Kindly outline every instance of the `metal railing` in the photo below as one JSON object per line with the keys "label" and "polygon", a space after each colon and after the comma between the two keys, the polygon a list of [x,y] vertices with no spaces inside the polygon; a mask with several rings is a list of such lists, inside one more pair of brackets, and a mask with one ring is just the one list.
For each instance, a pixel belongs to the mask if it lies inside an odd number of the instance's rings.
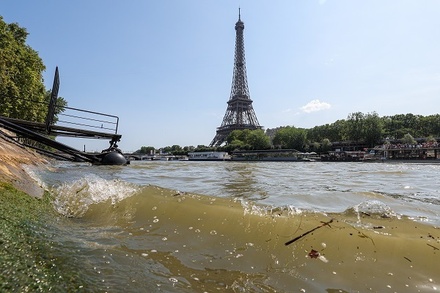
{"label": "metal railing", "polygon": [[118,116],[92,111],[75,108],[65,106],[67,107],[61,107],[65,110],[57,115],[58,119],[56,121],[54,125],[67,127],[72,126],[80,126],[84,130],[92,130],[94,131],[105,132],[116,134],[118,133],[119,118]]}
{"label": "metal railing", "polygon": [[[72,107],[54,105],[54,110],[59,109],[53,112],[55,116],[49,120],[50,124],[46,120],[46,129],[50,130],[51,126],[57,126],[75,129],[79,129],[85,131],[91,131],[108,134],[118,134],[119,117],[117,116],[99,112],[81,109]],[[49,103],[23,98],[17,98],[20,100],[49,106]],[[63,111],[59,111],[60,108]],[[29,122],[35,122],[34,120]],[[58,112],[58,114],[54,113]]]}

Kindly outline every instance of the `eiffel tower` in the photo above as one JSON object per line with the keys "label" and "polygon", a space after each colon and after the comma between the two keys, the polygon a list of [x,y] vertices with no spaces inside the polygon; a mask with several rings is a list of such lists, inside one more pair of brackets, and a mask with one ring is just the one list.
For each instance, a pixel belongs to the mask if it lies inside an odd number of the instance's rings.
{"label": "eiffel tower", "polygon": [[241,20],[239,8],[239,18],[235,25],[236,34],[235,51],[234,66],[232,84],[230,97],[228,103],[227,101],[228,106],[224,117],[221,126],[217,128],[216,135],[210,144],[210,147],[220,146],[225,142],[229,134],[234,130],[243,130],[245,129],[254,130],[263,128],[259,124],[258,120],[252,106],[252,102],[249,91],[247,79],[245,59],[244,40],[243,36],[244,24]]}

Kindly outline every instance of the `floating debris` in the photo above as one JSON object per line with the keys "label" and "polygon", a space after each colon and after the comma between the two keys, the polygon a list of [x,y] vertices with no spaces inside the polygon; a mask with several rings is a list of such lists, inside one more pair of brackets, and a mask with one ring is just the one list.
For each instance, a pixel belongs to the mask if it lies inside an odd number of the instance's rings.
{"label": "floating debris", "polygon": [[322,224],[300,235],[291,240],[286,242],[285,244],[286,246],[291,244],[307,235],[320,228],[326,226],[330,226],[330,223],[334,222],[332,218],[330,221],[326,222],[322,222]]}
{"label": "floating debris", "polygon": [[309,257],[313,259],[318,259],[324,262],[324,263],[328,263],[328,260],[324,257],[326,256],[321,255],[319,251],[312,249],[311,250],[308,254]]}

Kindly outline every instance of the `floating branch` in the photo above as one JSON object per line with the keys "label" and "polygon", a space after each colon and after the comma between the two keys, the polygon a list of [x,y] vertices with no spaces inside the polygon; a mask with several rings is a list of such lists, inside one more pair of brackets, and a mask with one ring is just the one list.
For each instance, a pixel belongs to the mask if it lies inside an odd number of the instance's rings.
{"label": "floating branch", "polygon": [[324,222],[320,225],[300,235],[289,241],[285,243],[286,246],[291,244],[302,238],[307,235],[320,228],[324,226],[329,226],[333,221],[333,219],[329,220],[331,221],[325,222]]}

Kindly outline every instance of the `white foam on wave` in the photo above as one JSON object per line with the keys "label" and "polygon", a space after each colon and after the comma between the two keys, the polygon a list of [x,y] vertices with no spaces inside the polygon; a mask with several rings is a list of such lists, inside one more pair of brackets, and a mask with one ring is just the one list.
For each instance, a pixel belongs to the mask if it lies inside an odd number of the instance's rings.
{"label": "white foam on wave", "polygon": [[62,215],[70,217],[81,217],[86,213],[90,205],[102,202],[110,201],[114,204],[126,198],[131,196],[137,192],[140,188],[133,184],[118,180],[108,180],[95,176],[89,176],[89,177],[65,183],[60,186],[54,188],[52,192],[55,196],[54,205],[56,210]]}
{"label": "white foam on wave", "polygon": [[353,210],[357,213],[359,221],[360,219],[360,214],[365,214],[370,216],[374,216],[382,218],[392,218],[397,217],[397,216],[396,212],[389,207],[389,206],[382,202],[377,200],[370,200],[362,202],[361,203],[353,207]]}
{"label": "white foam on wave", "polygon": [[248,201],[240,199],[239,201],[243,207],[244,215],[248,214],[252,215],[265,216],[277,217],[278,216],[292,216],[302,214],[304,211],[291,205],[278,207],[274,206],[267,206],[255,203],[255,202]]}
{"label": "white foam on wave", "polygon": [[45,190],[49,189],[48,188],[47,184],[41,179],[37,172],[39,172],[38,171],[37,167],[30,165],[22,165],[23,170],[35,181],[36,181],[39,186]]}

